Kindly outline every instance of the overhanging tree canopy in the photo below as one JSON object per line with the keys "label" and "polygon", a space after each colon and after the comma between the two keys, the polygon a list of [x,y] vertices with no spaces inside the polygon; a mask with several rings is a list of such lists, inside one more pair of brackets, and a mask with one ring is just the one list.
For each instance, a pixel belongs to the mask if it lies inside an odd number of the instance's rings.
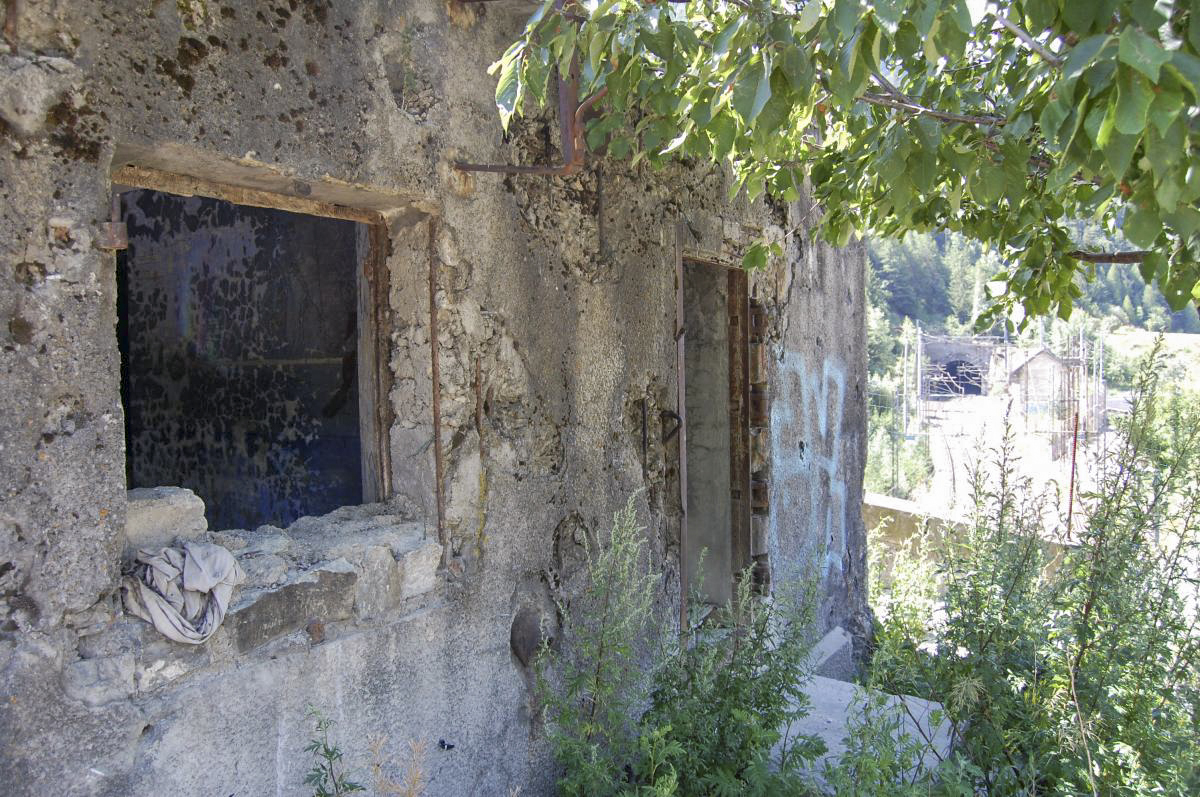
{"label": "overhanging tree canopy", "polygon": [[[1013,265],[989,284],[994,301],[982,323],[1054,313],[1066,318],[1098,262],[1137,262],[1145,279],[1155,281],[1173,310],[1200,299],[1200,165],[1193,162],[1200,116],[1200,0],[1020,0],[986,4],[980,0],[657,0],[547,0],[493,69],[498,74],[497,105],[506,128],[527,97],[544,105],[552,72],[579,74],[580,96],[595,101],[587,135],[589,147],[606,146],[608,155],[657,162],[684,155],[729,163],[742,190],[795,198],[806,175],[825,212],[818,225],[826,240],[843,245],[857,229],[895,236],[908,231],[955,230],[988,244]],[[1069,235],[1069,220],[1094,217],[1138,248],[1120,252],[1082,251]],[[767,247],[760,243],[746,254],[747,268],[765,264]]]}

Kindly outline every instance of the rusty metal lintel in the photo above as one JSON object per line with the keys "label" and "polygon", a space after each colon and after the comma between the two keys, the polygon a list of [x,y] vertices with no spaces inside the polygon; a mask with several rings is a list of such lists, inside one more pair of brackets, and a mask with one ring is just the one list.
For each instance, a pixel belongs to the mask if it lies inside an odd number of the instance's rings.
{"label": "rusty metal lintel", "polygon": [[451,551],[451,547],[444,521],[444,492],[443,488],[444,466],[441,438],[441,404],[439,348],[436,298],[437,280],[436,219],[430,219],[428,227],[429,293],[430,325],[430,341],[433,429],[433,447],[435,470],[435,499],[437,514],[437,524],[438,540],[442,548],[441,567],[448,567]]}

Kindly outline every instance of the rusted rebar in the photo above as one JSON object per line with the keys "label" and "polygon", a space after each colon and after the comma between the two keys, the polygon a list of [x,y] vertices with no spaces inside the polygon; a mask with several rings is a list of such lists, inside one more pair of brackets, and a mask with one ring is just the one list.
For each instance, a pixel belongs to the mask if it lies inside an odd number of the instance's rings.
{"label": "rusted rebar", "polygon": [[448,567],[451,552],[451,548],[444,522],[444,502],[443,491],[444,465],[441,441],[441,406],[439,342],[438,337],[438,316],[436,299],[438,264],[436,245],[436,219],[431,218],[428,223],[429,297],[430,325],[430,345],[432,392],[433,446],[435,472],[435,495],[438,541],[442,548],[441,567]]}

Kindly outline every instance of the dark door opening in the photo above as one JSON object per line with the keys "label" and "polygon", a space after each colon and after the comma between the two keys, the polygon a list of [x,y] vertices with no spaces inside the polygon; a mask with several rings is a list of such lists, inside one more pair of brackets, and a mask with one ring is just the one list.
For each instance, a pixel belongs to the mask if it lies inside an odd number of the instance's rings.
{"label": "dark door opening", "polygon": [[723,605],[732,600],[736,576],[750,563],[750,516],[751,512],[749,447],[748,306],[745,272],[699,262],[685,261],[682,270],[684,349],[683,361],[685,448],[686,543],[684,549],[686,580],[708,604]]}
{"label": "dark door opening", "polygon": [[947,363],[941,371],[935,374],[935,380],[932,385],[931,394],[942,396],[959,396],[970,395],[977,396],[983,394],[984,380],[982,371],[979,367],[965,360],[955,360]]}
{"label": "dark door opening", "polygon": [[141,189],[123,194],[124,217],[129,230],[129,248],[118,255],[118,332],[122,361],[122,398],[126,420],[127,483],[131,487],[168,485],[188,487],[204,500],[210,528],[253,528],[264,523],[287,525],[298,517],[364,501],[359,415],[358,342],[359,269],[368,247],[368,225]]}

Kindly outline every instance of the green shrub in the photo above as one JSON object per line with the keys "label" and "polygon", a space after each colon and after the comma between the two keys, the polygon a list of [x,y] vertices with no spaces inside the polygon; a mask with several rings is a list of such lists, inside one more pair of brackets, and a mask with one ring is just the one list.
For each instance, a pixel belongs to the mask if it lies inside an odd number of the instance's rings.
{"label": "green shrub", "polygon": [[[1074,519],[1075,534],[1057,567],[1047,567],[1048,510],[1027,481],[1014,481],[1010,447],[995,452],[994,474],[975,478],[974,515],[965,534],[946,543],[934,579],[882,608],[870,683],[893,692],[924,696],[943,702],[954,742],[954,754],[935,765],[920,763],[919,754],[928,750],[917,739],[899,747],[886,737],[887,713],[881,709],[858,724],[849,755],[831,776],[844,794],[1119,794],[1192,795],[1200,793],[1200,633],[1197,628],[1197,576],[1200,571],[1200,408],[1195,401],[1157,395],[1157,352],[1137,373],[1133,412],[1121,431],[1121,443],[1104,467],[1097,492],[1083,497],[1085,511]],[[929,601],[940,602],[941,611],[928,612]]]}
{"label": "green shrub", "polygon": [[645,667],[649,649],[655,640],[650,620],[662,577],[651,568],[642,528],[638,526],[633,496],[615,515],[608,540],[591,542],[585,535],[586,583],[583,593],[568,606],[561,606],[565,654],[545,647],[537,659],[537,691],[549,721],[548,735],[555,757],[566,770],[558,785],[562,793],[573,795],[611,795],[626,778],[626,767],[638,760],[642,751],[635,725],[639,711],[646,703],[649,685]]}
{"label": "green shrub", "polygon": [[607,542],[587,545],[587,585],[581,597],[564,609],[564,642],[561,649],[544,648],[538,660],[538,692],[545,708],[549,741],[563,772],[558,784],[562,795],[609,796],[801,794],[800,766],[822,751],[819,740],[787,734],[789,723],[808,710],[803,688],[806,679],[808,618],[792,605],[811,605],[811,591],[785,609],[752,596],[749,572],[741,576],[734,605],[713,612],[680,635],[651,621],[662,578],[650,565],[632,500],[616,515]]}

